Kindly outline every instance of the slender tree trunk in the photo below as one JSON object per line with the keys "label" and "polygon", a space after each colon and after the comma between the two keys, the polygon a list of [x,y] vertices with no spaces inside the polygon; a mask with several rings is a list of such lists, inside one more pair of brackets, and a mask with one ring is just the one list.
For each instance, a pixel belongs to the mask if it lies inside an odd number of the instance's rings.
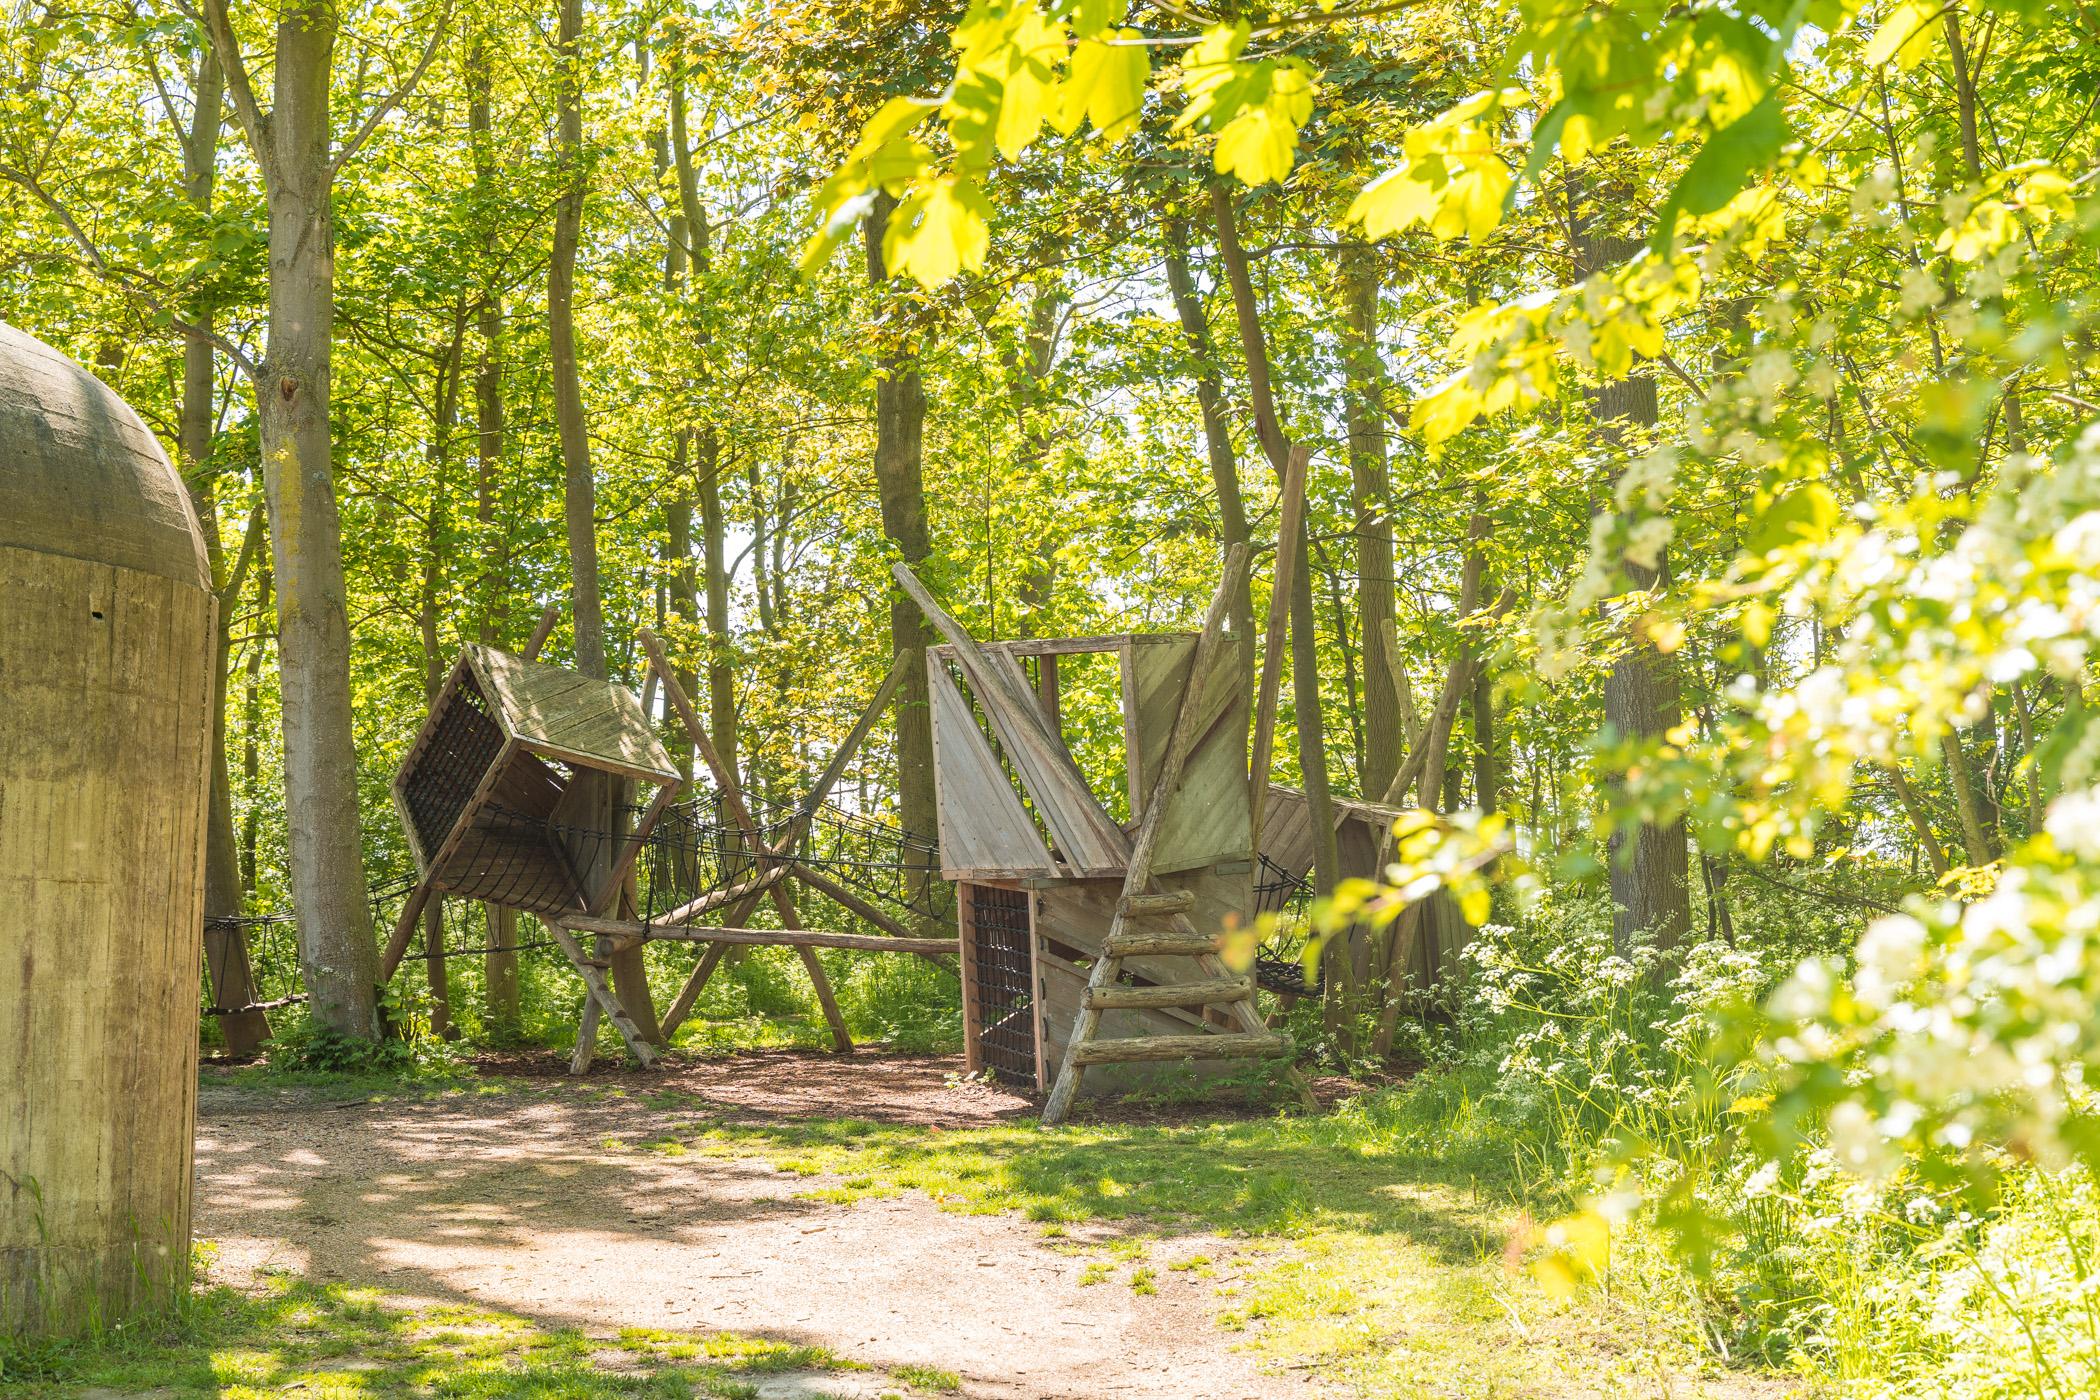
{"label": "slender tree trunk", "polygon": [[242,760],[243,792],[249,799],[242,818],[240,836],[241,879],[245,888],[254,889],[257,883],[260,803],[254,800],[260,777],[261,688],[263,648],[269,637],[268,620],[271,616],[274,597],[274,573],[266,554],[258,570],[255,635],[249,643],[243,667],[243,731]]}
{"label": "slender tree trunk", "polygon": [[[916,352],[907,326],[881,326],[875,387],[876,439],[873,468],[879,495],[885,537],[904,562],[916,569],[930,553],[922,470],[922,432],[927,407]],[[927,627],[917,607],[893,584],[890,591],[890,630],[893,649],[908,659],[896,702],[900,816],[906,831],[930,839],[937,830],[929,701],[925,665]],[[891,280],[880,247],[894,200],[879,193],[864,225],[867,277],[880,294]],[[931,874],[930,866],[912,893],[919,894]]]}
{"label": "slender tree trunk", "polygon": [[733,670],[726,527],[720,485],[719,439],[710,424],[698,434],[697,495],[701,521],[706,628],[708,637],[707,664],[708,719],[710,735],[726,766],[736,772],[738,762],[737,725]]}
{"label": "slender tree trunk", "polygon": [[[1164,223],[1165,270],[1168,285],[1189,354],[1219,518],[1221,557],[1235,545],[1249,542],[1250,533],[1223,396],[1219,363],[1202,302],[1197,292],[1189,263],[1190,234],[1186,218],[1173,214]],[[1243,666],[1251,675],[1255,632],[1252,617],[1251,584],[1244,579],[1233,603],[1233,624],[1240,635]]]}
{"label": "slender tree trunk", "polygon": [[[431,477],[432,496],[425,522],[425,541],[418,593],[419,636],[423,653],[426,709],[434,705],[448,671],[439,631],[445,559],[449,549],[450,503],[446,478],[453,432],[457,424],[459,387],[468,309],[463,302],[456,308],[452,336],[447,352],[438,360],[431,438],[426,446],[426,465]],[[425,906],[423,920],[426,977],[430,996],[430,1025],[432,1033],[447,1041],[459,1038],[453,1021],[444,936],[443,898],[434,896]]]}
{"label": "slender tree trunk", "polygon": [[[559,0],[556,88],[557,146],[564,176],[562,192],[555,206],[548,284],[550,355],[558,437],[564,470],[564,512],[571,571],[571,597],[576,667],[582,674],[601,680],[609,678],[595,526],[595,486],[579,372],[573,304],[578,250],[588,181],[582,126],[585,77],[582,0]],[[612,952],[600,941],[620,1003],[647,1039],[660,1040],[640,946]],[[579,815],[592,830],[617,832],[623,786],[605,775],[579,774]],[[579,852],[579,874],[586,889],[595,889],[609,867],[611,842],[600,841]]]}
{"label": "slender tree trunk", "polygon": [[556,83],[557,147],[563,172],[563,188],[555,206],[548,283],[550,356],[558,438],[564,470],[565,525],[571,566],[571,605],[576,665],[583,674],[602,680],[608,677],[595,529],[595,488],[577,358],[573,302],[578,250],[588,177],[582,134],[584,71],[582,52],[583,0],[560,0]]}
{"label": "slender tree trunk", "polygon": [[1353,239],[1343,246],[1340,268],[1344,310],[1344,413],[1347,432],[1358,569],[1358,630],[1363,654],[1364,740],[1359,776],[1361,793],[1382,793],[1400,764],[1405,741],[1393,658],[1388,647],[1395,634],[1396,590],[1393,531],[1388,508],[1389,485],[1385,417],[1386,372],[1378,347],[1380,283],[1377,255],[1369,246]]}
{"label": "slender tree trunk", "polygon": [[[1311,584],[1309,551],[1301,550],[1294,576],[1288,583],[1291,627],[1293,705],[1303,783],[1312,819],[1315,887],[1322,893],[1333,889],[1341,877],[1326,762],[1324,720],[1320,696],[1316,614]],[[1232,193],[1225,184],[1211,185],[1216,233],[1233,300],[1260,443],[1280,483],[1290,454],[1273,399],[1268,353],[1250,273],[1238,237]]]}
{"label": "slender tree trunk", "polygon": [[[210,460],[216,417],[215,351],[208,337],[214,309],[201,303],[190,308],[188,318],[199,330],[185,337],[182,388],[177,437],[182,470],[204,534],[218,602],[216,618],[211,785],[207,829],[204,953],[215,1005],[241,1008],[256,1001],[246,932],[239,924],[213,922],[238,919],[244,912],[244,896],[233,815],[225,720],[231,656],[231,630],[240,580],[229,575],[218,523],[215,483],[217,470]],[[207,45],[200,54],[192,95],[192,119],[183,141],[185,195],[199,212],[209,212],[213,200],[223,101],[223,75],[215,55]],[[253,1054],[271,1035],[265,1012],[239,1011],[216,1018],[227,1052],[238,1057]]]}
{"label": "slender tree trunk", "polygon": [[[1687,826],[1681,817],[1663,824],[1646,823],[1615,829],[1610,839],[1610,881],[1614,904],[1614,946],[1622,956],[1641,938],[1664,950],[1681,945],[1691,928]],[[1606,726],[1629,739],[1657,742],[1684,720],[1677,663],[1643,636],[1630,637],[1606,680],[1604,703]],[[1654,380],[1636,375],[1604,385],[1592,394],[1592,409],[1606,442],[1616,447],[1624,442],[1626,425],[1654,426],[1659,418]],[[1617,264],[1637,250],[1639,241],[1600,231],[1596,212],[1578,208],[1570,221],[1578,276],[1585,276]],[[1650,568],[1628,558],[1619,562],[1637,588],[1653,589],[1667,581],[1667,559]],[[1577,205],[1599,196],[1574,185],[1570,202]],[[1622,778],[1612,774],[1606,787],[1615,794],[1623,788]]]}
{"label": "slender tree trunk", "polygon": [[[492,220],[484,228],[481,246],[483,284],[476,317],[480,352],[475,373],[476,524],[481,546],[480,617],[477,636],[482,645],[498,646],[503,639],[510,570],[507,538],[497,522],[505,439],[503,341],[503,312],[499,282],[499,233]],[[483,963],[484,1032],[496,1045],[513,1044],[522,1034],[516,910],[496,904],[483,904],[487,952]],[[469,137],[477,192],[485,202],[494,197],[497,175],[492,135],[492,77],[485,29],[477,25],[469,42],[466,61]]]}
{"label": "slender tree trunk", "polygon": [[339,517],[332,469],[329,406],[334,298],[330,85],[337,22],[334,7],[311,0],[294,0],[279,11],[274,56],[274,99],[263,163],[268,207],[269,335],[257,387],[262,465],[276,578],[290,877],[310,1015],[319,1027],[352,1039],[376,1039],[380,1032],[376,993],[377,956],[363,865],[349,665],[349,636]]}

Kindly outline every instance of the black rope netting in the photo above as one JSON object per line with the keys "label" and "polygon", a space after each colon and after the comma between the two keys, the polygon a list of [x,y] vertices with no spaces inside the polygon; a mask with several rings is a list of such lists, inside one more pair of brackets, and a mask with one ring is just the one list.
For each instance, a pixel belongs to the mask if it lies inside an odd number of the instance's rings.
{"label": "black rope netting", "polygon": [[[826,803],[813,809],[756,797],[746,799],[758,840],[756,845],[716,792],[667,806],[634,859],[635,904],[617,912],[659,923],[699,899],[724,894],[784,865],[803,865],[906,923],[950,921],[954,910],[954,890],[940,877],[937,843],[882,819]],[[440,884],[445,895],[545,915],[576,911],[583,898],[577,872],[603,870],[624,851],[644,808],[631,804],[605,829],[555,819],[489,800],[445,858]],[[204,1015],[273,1009],[304,1000],[294,918],[286,912],[209,919],[207,929],[245,934],[252,998],[240,1006],[219,1005],[212,989],[228,987],[237,969],[240,939],[209,939]],[[446,709],[433,742],[435,778],[403,785],[419,840],[435,855],[462,811],[493,756],[480,725],[488,721],[477,696]],[[505,775],[499,790],[552,810],[568,775],[535,759],[533,765]],[[495,952],[479,915],[457,918],[447,912],[441,959]],[[390,930],[413,879],[404,877],[372,890],[373,925]],[[726,908],[718,902],[680,924],[719,923]],[[785,850],[774,854],[806,811],[809,819]],[[518,952],[553,947],[552,940],[512,944]]]}
{"label": "black rope netting", "polygon": [[1305,940],[1302,934],[1292,939],[1282,932],[1288,925],[1301,928],[1314,892],[1311,880],[1290,870],[1261,853],[1254,890],[1256,915],[1276,915],[1279,934],[1257,950],[1255,962],[1256,983],[1274,993],[1297,996],[1319,996],[1325,988],[1324,962],[1315,981],[1307,982],[1302,955]]}

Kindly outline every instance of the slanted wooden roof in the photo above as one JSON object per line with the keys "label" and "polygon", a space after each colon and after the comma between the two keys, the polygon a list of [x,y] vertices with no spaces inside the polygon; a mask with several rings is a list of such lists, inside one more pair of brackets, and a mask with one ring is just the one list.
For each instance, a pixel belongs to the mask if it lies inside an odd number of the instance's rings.
{"label": "slanted wooden roof", "polygon": [[509,738],[545,757],[654,784],[677,782],[681,775],[633,693],[618,683],[594,680],[558,666],[531,661],[484,646],[468,646],[464,658]]}
{"label": "slanted wooden roof", "polygon": [[[1337,826],[1338,849],[1344,878],[1377,878],[1394,823],[1406,810],[1366,801],[1330,798]],[[1314,846],[1309,804],[1302,789],[1271,782],[1261,838],[1261,854],[1295,876],[1304,876],[1314,864]]]}

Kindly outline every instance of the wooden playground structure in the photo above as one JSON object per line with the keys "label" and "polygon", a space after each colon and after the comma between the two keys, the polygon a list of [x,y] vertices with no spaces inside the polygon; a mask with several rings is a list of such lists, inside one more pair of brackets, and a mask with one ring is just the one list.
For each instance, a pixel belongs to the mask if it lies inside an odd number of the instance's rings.
{"label": "wooden playground structure", "polygon": [[[1232,600],[1244,595],[1250,553],[1234,545],[1200,632],[977,642],[902,563],[894,577],[943,640],[925,650],[939,840],[924,844],[911,878],[955,884],[954,935],[928,938],[930,919],[857,884],[851,867],[812,859],[803,841],[815,824],[869,820],[828,806],[831,791],[902,683],[907,657],[901,654],[804,799],[761,822],[700,721],[657,637],[639,632],[648,667],[643,695],[536,659],[556,616],[551,609],[523,656],[470,645],[452,670],[396,777],[393,796],[418,869],[382,957],[382,978],[393,976],[430,901],[450,896],[535,914],[587,987],[572,1072],[587,1069],[600,1021],[609,1021],[638,1063],[652,1065],[729,949],[757,945],[796,949],[840,1051],[852,1046],[816,948],[908,953],[952,965],[962,980],[967,1067],[1046,1092],[1044,1123],[1063,1120],[1090,1069],[1096,1090],[1136,1087],[1166,1064],[1212,1075],[1238,1061],[1276,1059],[1304,1095],[1287,1040],[1257,1009],[1253,932],[1263,871],[1302,890],[1315,843],[1304,794],[1270,782],[1283,626],[1274,615],[1260,681],[1247,672],[1248,638],[1230,629]],[[1120,704],[1120,774],[1131,816],[1120,823],[1083,773],[1063,724],[1062,665],[1089,657],[1112,661]],[[657,1026],[637,1024],[633,988],[614,986],[613,959],[660,940],[701,944],[702,956]],[[1347,872],[1375,877],[1390,847],[1392,807],[1339,802],[1332,811]],[[712,794],[678,801],[685,784],[651,717],[659,694],[714,780]],[[805,927],[785,886],[793,880],[881,933],[843,933]],[[1394,940],[1386,973],[1426,987],[1444,972],[1434,949],[1411,937]],[[779,928],[747,923],[761,902],[771,902]],[[1284,995],[1320,993],[1293,980]]]}

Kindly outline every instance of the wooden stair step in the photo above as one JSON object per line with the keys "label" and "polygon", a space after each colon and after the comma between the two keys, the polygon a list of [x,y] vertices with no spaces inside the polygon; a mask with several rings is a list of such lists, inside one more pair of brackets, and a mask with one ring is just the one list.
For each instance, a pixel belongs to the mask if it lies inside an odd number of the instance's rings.
{"label": "wooden stair step", "polygon": [[1072,1046],[1068,1053],[1077,1066],[1128,1062],[1268,1057],[1286,1054],[1291,1049],[1288,1036],[1274,1033],[1224,1033],[1171,1036],[1146,1036],[1099,1039]]}
{"label": "wooden stair step", "polygon": [[1113,935],[1104,941],[1103,956],[1118,958],[1150,956],[1198,956],[1215,952],[1219,942],[1214,936],[1165,932],[1151,932],[1135,931]]}
{"label": "wooden stair step", "polygon": [[1175,915],[1189,912],[1195,907],[1196,897],[1192,889],[1160,894],[1137,894],[1124,896],[1120,902],[1118,912],[1125,918]]}
{"label": "wooden stair step", "polygon": [[1159,1008],[1179,1008],[1232,1003],[1249,999],[1254,991],[1251,977],[1239,976],[1139,987],[1123,986],[1087,987],[1084,1005],[1096,1010]]}

